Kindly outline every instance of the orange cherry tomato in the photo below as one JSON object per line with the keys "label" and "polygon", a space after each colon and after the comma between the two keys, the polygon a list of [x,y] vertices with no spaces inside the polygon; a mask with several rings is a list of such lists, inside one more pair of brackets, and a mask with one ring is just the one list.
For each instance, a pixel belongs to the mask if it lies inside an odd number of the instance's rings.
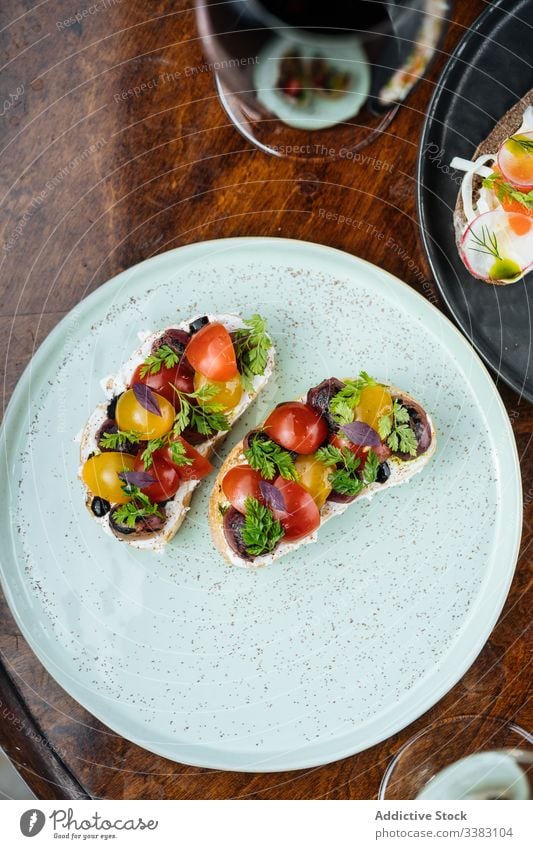
{"label": "orange cherry tomato", "polygon": [[330,478],[332,469],[315,459],[315,455],[299,455],[295,461],[295,467],[298,474],[298,482],[313,498],[319,509],[323,506],[332,489]]}
{"label": "orange cherry tomato", "polygon": [[117,476],[121,472],[134,470],[135,457],[124,453],[108,451],[103,453],[94,455],[85,462],[82,469],[82,477],[89,490],[94,494],[115,504],[123,504],[131,501],[131,496],[123,491],[124,482]]}
{"label": "orange cherry tomato", "polygon": [[[225,410],[234,409],[239,403],[241,399],[243,390],[239,373],[229,381],[221,382],[215,382],[206,377],[198,372],[194,373],[194,389],[198,390],[207,384],[215,386],[217,390],[216,394],[210,396],[207,403],[221,404]],[[200,406],[207,402],[197,399]]]}
{"label": "orange cherry tomato", "polygon": [[133,431],[138,434],[141,439],[149,440],[162,436],[172,428],[175,415],[175,410],[168,400],[161,395],[154,393],[155,397],[160,409],[161,415],[148,411],[137,399],[133,389],[129,389],[119,397],[116,407],[116,419],[119,429],[125,431]]}
{"label": "orange cherry tomato", "polygon": [[238,372],[235,352],[229,332],[221,323],[211,323],[206,325],[193,335],[186,348],[186,356],[192,367],[210,380],[217,382],[225,382],[236,376]]}

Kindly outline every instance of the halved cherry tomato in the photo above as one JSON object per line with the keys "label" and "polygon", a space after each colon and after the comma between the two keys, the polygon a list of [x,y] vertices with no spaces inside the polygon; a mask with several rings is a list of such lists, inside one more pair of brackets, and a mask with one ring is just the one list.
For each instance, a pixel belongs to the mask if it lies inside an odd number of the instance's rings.
{"label": "halved cherry tomato", "polygon": [[175,391],[174,386],[181,392],[189,393],[194,390],[194,372],[190,365],[185,361],[167,369],[164,365],[156,374],[147,374],[141,378],[142,365],[138,366],[133,375],[131,383],[141,382],[147,385],[155,392],[167,399],[176,409],[179,408],[179,400]]}
{"label": "halved cherry tomato", "polygon": [[209,403],[221,404],[227,410],[235,408],[241,399],[243,390],[239,373],[226,382],[214,382],[210,380],[202,374],[197,371],[194,375],[194,389],[197,390],[208,384],[217,388],[216,394],[210,396],[206,402],[198,398],[198,404]]}
{"label": "halved cherry tomato", "polygon": [[230,335],[226,328],[221,323],[211,323],[206,325],[193,335],[186,348],[186,356],[189,362],[194,369],[213,381],[222,382],[227,381],[236,376],[238,372],[235,352]]}
{"label": "halved cherry tomato", "polygon": [[125,484],[118,476],[119,472],[133,470],[135,461],[133,456],[120,452],[114,452],[110,451],[95,455],[85,462],[82,469],[82,478],[89,489],[93,494],[105,499],[114,504],[123,504],[131,501],[131,496],[126,494],[122,488]]}
{"label": "halved cherry tomato", "polygon": [[167,462],[160,449],[153,453],[152,458],[152,463],[149,469],[145,470],[143,461],[140,452],[135,459],[134,471],[146,472],[155,478],[155,482],[141,488],[141,490],[153,503],[167,500],[171,498],[176,492],[181,484],[180,473],[178,467]]}
{"label": "halved cherry tomato", "polygon": [[296,482],[284,480],[281,476],[274,481],[274,485],[280,490],[284,497],[285,511],[273,510],[275,518],[279,520],[284,530],[284,541],[294,541],[306,537],[320,526],[320,515],[319,510],[312,496],[301,486]]}
{"label": "halved cherry tomato", "polygon": [[332,469],[317,460],[314,455],[299,455],[295,461],[295,465],[298,475],[298,482],[313,498],[320,511],[332,489],[330,478]]}
{"label": "halved cherry tomato", "polygon": [[[181,481],[200,480],[207,476],[212,471],[213,466],[209,460],[203,456],[186,441],[183,437],[179,436],[174,441],[179,440],[185,448],[186,456],[193,460],[192,464],[177,466]],[[172,465],[172,454],[169,448],[165,446],[164,448],[160,449],[161,456]]]}
{"label": "halved cherry tomato", "polygon": [[313,454],[326,439],[328,432],[328,427],[325,419],[313,408],[303,402],[287,402],[276,407],[268,417],[263,427],[269,437],[284,448],[302,454]]}
{"label": "halved cherry tomato", "polygon": [[262,478],[259,472],[254,470],[249,465],[241,465],[232,468],[227,472],[222,481],[222,488],[225,495],[228,500],[234,508],[243,514],[245,513],[245,501],[247,497],[252,497],[263,503],[263,497],[259,488],[259,484]]}
{"label": "halved cherry tomato", "polygon": [[[330,440],[331,444],[340,449],[347,448],[355,454],[361,461],[360,467],[361,471],[364,467],[370,447],[364,446],[356,445],[340,434],[336,434]],[[371,447],[373,451],[377,456],[381,463],[391,456],[391,450],[384,442],[379,445]]]}
{"label": "halved cherry tomato", "polygon": [[158,415],[147,410],[136,398],[133,389],[129,389],[119,397],[116,407],[116,419],[119,429],[125,431],[135,431],[142,440],[149,440],[162,436],[170,430],[173,424],[175,413],[174,408],[167,399],[157,393],[154,394],[162,415]]}
{"label": "halved cherry tomato", "polygon": [[362,468],[369,452],[369,447],[357,445],[353,443],[345,437],[343,437],[339,432],[331,437],[330,442],[331,444],[341,450],[346,447],[360,459]]}

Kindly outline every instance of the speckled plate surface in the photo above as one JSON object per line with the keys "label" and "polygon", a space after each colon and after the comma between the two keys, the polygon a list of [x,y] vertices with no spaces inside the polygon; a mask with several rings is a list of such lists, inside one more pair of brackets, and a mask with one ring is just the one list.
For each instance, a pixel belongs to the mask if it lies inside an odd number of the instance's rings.
{"label": "speckled plate surface", "polygon": [[[156,257],[118,276],[81,303],[47,338],[20,381],[6,416],[2,445],[1,582],[21,630],[46,668],[73,697],[119,734],[173,760],[217,768],[268,771],[305,767],[338,759],[377,743],[413,721],[450,689],[476,657],[497,619],[512,580],[521,529],[521,489],[516,449],[506,412],[484,366],[457,330],[425,300],[387,273],[344,253],[316,245],[285,240],[250,238],[196,244]],[[206,522],[210,480],[198,489],[188,520],[162,556],[136,551],[101,534],[86,511],[77,479],[78,447],[73,439],[102,395],[98,380],[121,364],[137,344],[137,331],[162,327],[202,311],[251,313],[257,310],[268,317],[278,350],[278,370],[268,387],[227,440],[227,451],[279,401],[294,398],[326,376],[353,374],[362,368],[413,393],[433,416],[438,434],[438,452],[423,473],[406,485],[353,505],[344,516],[324,527],[319,542],[258,572],[227,567],[215,553]]]}

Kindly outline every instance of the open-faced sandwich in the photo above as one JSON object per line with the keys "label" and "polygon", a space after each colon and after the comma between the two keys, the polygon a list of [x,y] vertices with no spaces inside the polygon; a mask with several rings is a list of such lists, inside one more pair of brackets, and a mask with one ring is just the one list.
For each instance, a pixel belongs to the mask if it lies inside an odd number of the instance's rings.
{"label": "open-faced sandwich", "polygon": [[457,244],[461,258],[472,275],[489,283],[508,284],[520,280],[533,265],[533,89],[501,119],[487,138],[476,150],[472,161],[456,157],[450,162],[453,168],[465,172],[454,214],[454,222]]}
{"label": "open-faced sandwich", "polygon": [[215,544],[228,563],[247,567],[263,566],[305,544],[317,541],[317,532],[322,524],[345,511],[351,502],[408,480],[422,469],[435,451],[436,435],[430,417],[411,396],[392,386],[380,384],[363,371],[355,380],[328,379],[311,389],[303,399],[278,405],[259,428],[251,432],[232,451],[221,468],[211,497],[209,516]]}
{"label": "open-faced sandwich", "polygon": [[103,380],[108,401],[97,406],[81,434],[81,461],[80,476],[85,488],[87,507],[96,521],[108,532],[138,548],[159,550],[172,538],[184,520],[195,487],[212,469],[209,458],[235,421],[249,405],[271,376],[274,362],[274,349],[264,321],[258,314],[244,321],[235,315],[202,316],[157,333],[141,334],[142,344],[115,375]]}

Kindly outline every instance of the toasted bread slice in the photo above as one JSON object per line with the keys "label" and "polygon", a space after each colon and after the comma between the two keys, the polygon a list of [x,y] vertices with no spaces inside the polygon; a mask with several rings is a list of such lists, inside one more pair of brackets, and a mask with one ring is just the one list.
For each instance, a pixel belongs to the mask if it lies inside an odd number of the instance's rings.
{"label": "toasted bread slice", "polygon": [[[224,530],[224,515],[228,502],[222,488],[222,481],[229,470],[235,466],[247,463],[244,453],[244,445],[241,441],[231,451],[220,470],[211,496],[209,510],[209,522],[214,542],[222,557],[230,564],[247,568],[256,568],[266,566],[304,545],[316,542],[319,529],[302,540],[292,542],[280,542],[272,553],[255,557],[249,560],[239,556],[228,544]],[[436,446],[436,433],[430,417],[425,413],[431,433],[431,440],[428,448],[423,454],[408,460],[393,455],[387,459],[390,469],[390,476],[385,483],[374,483],[366,487],[354,500],[361,498],[371,499],[377,492],[408,481],[423,469],[435,452]],[[344,513],[354,502],[342,503],[327,501],[320,511],[320,527],[331,519]],[[401,398],[406,406],[413,404],[422,407],[413,397],[393,386],[387,386],[393,398]],[[305,403],[306,396],[296,399]]]}
{"label": "toasted bread slice", "polygon": [[[116,537],[139,549],[161,551],[177,532],[184,520],[188,510],[194,490],[200,482],[196,480],[186,481],[182,484],[173,497],[160,508],[165,517],[162,528],[154,532],[137,532],[130,534],[122,534],[111,528],[108,514],[101,517],[96,516],[91,508],[93,496],[81,478],[81,469],[86,460],[94,453],[98,451],[97,438],[98,431],[107,418],[107,400],[96,407],[79,437],[81,462],[79,476],[85,491],[86,505],[92,517],[106,533]],[[116,374],[104,378],[101,383],[108,399],[111,399],[125,391],[128,387],[135,369],[144,362],[151,352],[153,343],[164,334],[165,329],[158,332],[139,334],[142,344],[129,358]],[[272,345],[268,353],[267,364],[263,375],[254,376],[251,391],[244,391],[239,404],[226,415],[231,425],[242,415],[270,379],[274,366],[275,350]],[[211,438],[193,447],[203,456],[209,459],[230,431],[220,431]],[[210,322],[220,322],[231,332],[244,327],[244,323],[239,316],[228,314],[207,316]],[[186,331],[190,323],[194,321],[195,317],[189,320],[173,326]]]}

